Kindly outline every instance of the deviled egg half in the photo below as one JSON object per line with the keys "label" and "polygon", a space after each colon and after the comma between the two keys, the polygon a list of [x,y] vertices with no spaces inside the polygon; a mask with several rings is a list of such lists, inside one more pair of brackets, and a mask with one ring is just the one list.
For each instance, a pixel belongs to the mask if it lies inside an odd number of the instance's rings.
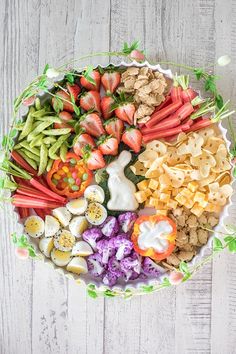
{"label": "deviled egg half", "polygon": [[89,223],[93,225],[100,225],[106,220],[107,216],[107,211],[105,207],[99,203],[97,202],[93,202],[89,204],[87,209],[85,213],[85,215]]}
{"label": "deviled egg half", "polygon": [[92,202],[103,203],[105,199],[105,194],[103,189],[98,185],[90,185],[85,189],[84,196],[88,201]]}
{"label": "deviled egg half", "polygon": [[77,238],[81,237],[83,232],[87,229],[89,225],[87,220],[85,216],[75,216],[71,221],[69,225],[69,229],[72,234],[73,235]]}
{"label": "deviled egg half", "polygon": [[68,209],[71,214],[76,215],[80,215],[84,214],[86,210],[88,205],[88,201],[84,198],[77,198],[79,199],[74,199],[69,202],[66,204],[66,208]]}

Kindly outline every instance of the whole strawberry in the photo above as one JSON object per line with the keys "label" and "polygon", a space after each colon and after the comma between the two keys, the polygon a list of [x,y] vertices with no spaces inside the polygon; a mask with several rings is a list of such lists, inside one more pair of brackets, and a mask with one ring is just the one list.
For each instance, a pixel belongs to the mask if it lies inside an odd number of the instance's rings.
{"label": "whole strawberry", "polygon": [[118,141],[115,137],[109,136],[102,136],[98,141],[98,148],[102,153],[104,155],[109,155],[116,156],[118,153]]}
{"label": "whole strawberry", "polygon": [[114,104],[114,100],[112,96],[104,96],[101,100],[101,107],[102,115],[104,119],[109,119],[112,115],[113,114],[112,109],[112,105]]}
{"label": "whole strawberry", "polygon": [[83,159],[87,165],[88,169],[93,170],[104,168],[106,163],[100,150],[97,149],[93,150],[92,150],[90,146],[88,146],[88,145],[84,147],[83,152]]}
{"label": "whole strawberry", "polygon": [[85,129],[86,133],[87,133],[95,137],[99,137],[104,134],[105,134],[105,131],[103,127],[102,121],[98,114],[96,113],[85,113],[80,119],[80,127]]}
{"label": "whole strawberry", "polygon": [[103,86],[105,91],[108,93],[114,93],[116,89],[120,83],[121,77],[120,73],[116,71],[108,71],[104,73],[101,78],[101,82]]}
{"label": "whole strawberry", "polygon": [[85,111],[94,110],[98,112],[100,112],[100,102],[101,98],[99,93],[96,91],[92,90],[87,92],[81,96],[80,101],[80,105]]}
{"label": "whole strawberry", "polygon": [[122,136],[122,142],[123,142],[132,149],[135,153],[139,153],[141,149],[142,139],[142,135],[139,129],[138,129],[134,127],[129,127],[131,128],[126,129]]}
{"label": "whole strawberry", "polygon": [[119,118],[125,122],[126,122],[131,125],[133,124],[134,120],[134,114],[136,109],[135,108],[134,104],[127,102],[128,103],[123,102],[125,103],[120,103],[118,107],[115,110],[115,115]]}
{"label": "whole strawberry", "polygon": [[[88,90],[93,90],[98,91],[100,90],[100,86],[101,76],[99,72],[100,71],[94,70],[88,74],[90,78],[88,78],[84,76],[81,77],[80,82],[82,86]],[[91,78],[94,82],[94,83],[91,82]]]}
{"label": "whole strawberry", "polygon": [[72,118],[72,114],[66,111],[61,111],[58,115],[61,120],[61,123],[54,123],[54,128],[57,129],[66,128],[70,128],[72,133],[74,130],[74,128],[67,122],[70,121],[74,118]]}
{"label": "whole strawberry", "polygon": [[83,151],[84,147],[88,145],[89,146],[92,148],[96,147],[95,141],[94,140],[89,134],[85,133],[82,133],[76,137],[73,143],[73,149],[74,153],[82,157],[83,155]]}
{"label": "whole strawberry", "polygon": [[108,134],[116,138],[118,142],[119,143],[121,139],[122,134],[124,129],[124,125],[123,121],[117,118],[113,118],[108,120],[104,123],[104,126],[107,133]]}

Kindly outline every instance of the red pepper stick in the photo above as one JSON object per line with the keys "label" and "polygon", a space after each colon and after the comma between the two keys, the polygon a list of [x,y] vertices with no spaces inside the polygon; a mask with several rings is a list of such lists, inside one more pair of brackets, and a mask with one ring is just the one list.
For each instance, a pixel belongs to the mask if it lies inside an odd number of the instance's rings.
{"label": "red pepper stick", "polygon": [[43,200],[39,199],[32,198],[27,196],[25,196],[18,194],[14,194],[12,198],[12,204],[18,207],[33,208],[38,208],[43,209],[48,208],[53,209],[62,206],[63,204],[50,201]]}
{"label": "red pepper stick", "polygon": [[189,132],[196,131],[209,126],[210,125],[214,123],[208,118],[205,118],[193,124],[189,129],[189,130],[185,131],[188,133]]}
{"label": "red pepper stick", "polygon": [[182,101],[182,87],[180,86],[173,86],[171,89],[170,93],[171,95],[172,102],[181,101]]}
{"label": "red pepper stick", "polygon": [[55,203],[55,198],[53,198],[43,193],[42,193],[35,189],[26,187],[27,186],[18,186],[17,191],[17,193],[24,195],[30,196],[31,197],[50,201],[54,201]]}
{"label": "red pepper stick", "polygon": [[149,134],[150,133],[159,131],[176,127],[177,126],[181,123],[180,122],[179,118],[172,118],[170,115],[170,117],[163,120],[152,128],[142,128],[141,131],[143,135]]}
{"label": "red pepper stick", "polygon": [[33,178],[32,177],[29,181],[32,186],[33,186],[40,191],[51,197],[55,200],[59,201],[65,204],[66,199],[63,197],[50,190],[35,179]]}
{"label": "red pepper stick", "polygon": [[168,130],[151,133],[147,135],[144,135],[143,138],[144,143],[146,143],[152,140],[157,139],[165,138],[166,137],[181,133],[182,131],[181,127],[179,126]]}
{"label": "red pepper stick", "polygon": [[180,101],[172,103],[171,104],[157,112],[151,115],[151,118],[146,124],[147,127],[150,128],[157,124],[159,122],[173,113],[182,105],[182,102]]}
{"label": "red pepper stick", "polygon": [[37,175],[37,171],[28,164],[22,157],[22,156],[17,153],[17,151],[13,150],[11,153],[12,158],[26,171],[31,174],[35,176]]}
{"label": "red pepper stick", "polygon": [[29,208],[22,207],[18,207],[17,210],[21,219],[23,219],[29,216],[30,216],[30,212]]}
{"label": "red pepper stick", "polygon": [[171,96],[169,95],[167,96],[166,96],[165,100],[158,106],[156,107],[153,113],[155,113],[159,111],[163,108],[164,108],[169,105],[172,101]]}

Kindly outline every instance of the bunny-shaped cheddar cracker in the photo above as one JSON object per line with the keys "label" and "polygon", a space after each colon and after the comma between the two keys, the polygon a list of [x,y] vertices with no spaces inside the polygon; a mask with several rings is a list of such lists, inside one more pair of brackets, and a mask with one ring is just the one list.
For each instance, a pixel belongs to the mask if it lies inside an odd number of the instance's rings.
{"label": "bunny-shaped cheddar cracker", "polygon": [[130,152],[124,150],[120,154],[118,158],[107,166],[106,170],[109,175],[108,182],[108,186],[111,198],[108,202],[107,206],[109,210],[115,210],[132,211],[137,209],[139,204],[136,200],[134,193],[136,192],[136,188],[134,184],[125,176],[124,171],[125,166],[131,161],[132,156]]}

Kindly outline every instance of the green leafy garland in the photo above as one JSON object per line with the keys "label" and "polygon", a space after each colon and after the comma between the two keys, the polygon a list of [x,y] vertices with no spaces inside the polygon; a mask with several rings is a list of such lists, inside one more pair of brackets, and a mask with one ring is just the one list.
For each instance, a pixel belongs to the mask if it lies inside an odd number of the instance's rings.
{"label": "green leafy garland", "polygon": [[[94,83],[93,79],[90,75],[94,66],[88,66],[85,71],[80,70],[76,71],[70,69],[70,65],[87,58],[102,56],[109,56],[124,57],[132,61],[134,58],[132,55],[133,51],[143,52],[138,49],[138,43],[137,41],[129,45],[126,43],[121,51],[92,53],[79,58],[57,68],[53,68],[46,64],[42,74],[36,77],[23,91],[14,101],[13,112],[13,120],[9,134],[3,137],[2,145],[5,161],[9,158],[10,153],[14,145],[14,139],[17,135],[16,125],[21,123],[21,120],[17,120],[20,108],[26,102],[33,98],[41,92],[46,93],[55,98],[56,104],[56,110],[60,110],[64,101],[70,102],[54,94],[50,88],[53,86],[62,88],[59,83],[53,80],[61,75],[72,85],[76,77],[85,76],[89,82]],[[229,101],[225,103],[217,88],[216,84],[217,76],[209,73],[202,68],[196,68],[182,64],[178,64],[173,62],[158,62],[164,64],[182,68],[191,72],[197,79],[203,81],[205,91],[211,93],[217,109],[214,119],[217,122],[223,119],[228,118],[229,127],[232,139],[231,157],[236,158],[236,135],[234,131],[232,121],[230,117],[234,111],[229,111],[228,107]],[[205,264],[211,261],[214,256],[225,249],[232,253],[236,253],[236,227],[232,225],[226,226],[226,233],[220,233],[224,236],[223,241],[216,237],[213,238],[213,249],[211,254],[203,259],[193,267],[189,267],[187,263],[181,262],[179,268],[172,272],[179,275],[179,282],[184,282],[190,278]],[[98,288],[93,284],[87,285],[87,292],[90,297],[95,298],[101,295],[109,297],[121,296],[127,299],[135,295],[140,295],[157,291],[175,284],[166,277],[164,277],[161,282],[154,285],[146,285],[139,288],[141,289],[126,289],[125,291],[117,289],[113,290],[103,287],[104,289]],[[12,241],[18,249],[26,249],[30,257],[34,258],[38,257],[34,248],[25,235],[17,236],[15,232],[12,236]],[[77,115],[81,113],[76,105],[72,95],[71,101]],[[7,179],[9,185],[11,188],[11,181]],[[207,228],[205,229],[211,232],[215,231]],[[236,171],[234,167],[234,176],[236,176]],[[0,182],[3,183],[3,177]]]}

